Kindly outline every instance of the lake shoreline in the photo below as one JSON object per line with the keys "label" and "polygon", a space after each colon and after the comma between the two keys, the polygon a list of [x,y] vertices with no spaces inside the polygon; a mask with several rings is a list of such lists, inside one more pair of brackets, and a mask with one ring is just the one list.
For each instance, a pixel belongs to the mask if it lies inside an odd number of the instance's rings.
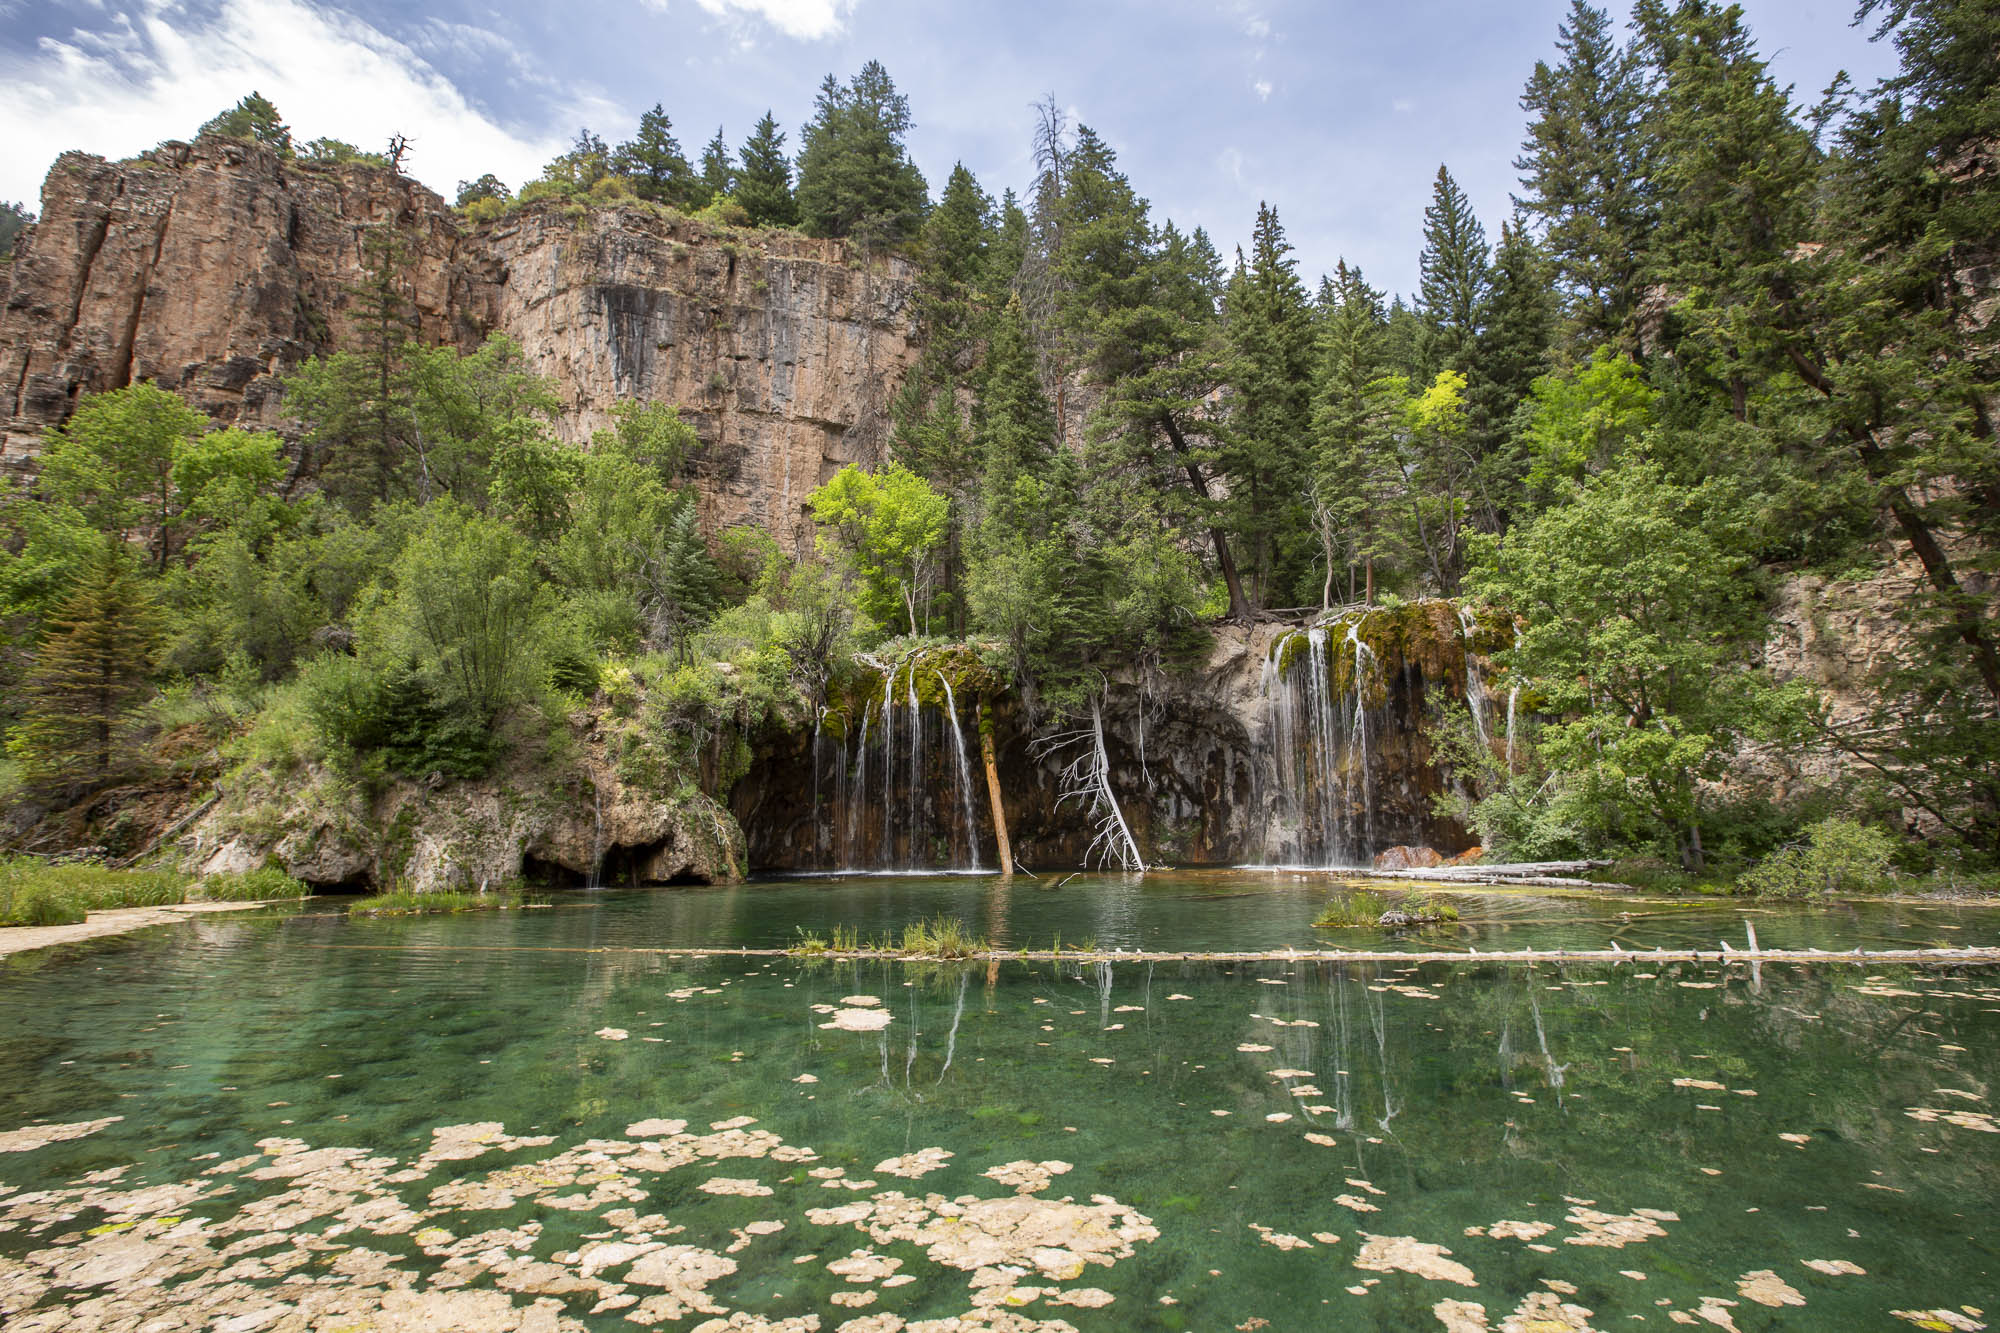
{"label": "lake shoreline", "polygon": [[213,913],[238,911],[274,905],[275,900],[236,902],[195,902],[146,907],[104,909],[90,912],[84,922],[49,926],[17,926],[0,929],[0,957],[94,939],[116,936]]}

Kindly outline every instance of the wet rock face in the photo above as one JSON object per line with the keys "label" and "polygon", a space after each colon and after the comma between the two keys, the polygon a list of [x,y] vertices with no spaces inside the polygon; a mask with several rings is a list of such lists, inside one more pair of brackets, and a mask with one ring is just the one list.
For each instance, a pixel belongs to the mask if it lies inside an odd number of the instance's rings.
{"label": "wet rock face", "polygon": [[0,279],[0,467],[28,471],[47,431],[67,419],[80,395],[150,379],[177,391],[218,421],[297,433],[282,411],[283,376],[309,357],[352,343],[358,309],[353,293],[368,273],[363,238],[386,223],[404,252],[403,288],[424,340],[471,347],[492,331],[517,339],[534,368],[554,381],[567,409],[560,428],[580,439],[610,423],[610,408],[628,398],[678,405],[703,442],[689,465],[709,531],[754,522],[788,543],[803,540],[803,498],[846,462],[879,462],[888,442],[888,406],[913,356],[912,267],[898,259],[864,262],[841,242],[747,232],[720,234],[639,205],[583,213],[546,203],[469,230],[434,192],[382,168],[298,166],[252,144],[208,137],[119,164],[75,152],[59,159],[45,184],[41,217]]}
{"label": "wet rock face", "polygon": [[[1275,719],[1269,663],[1288,629],[1270,626],[1219,629],[1208,659],[1181,673],[1145,683],[1114,679],[1104,700],[1105,746],[1120,808],[1149,863],[1216,867],[1300,859],[1301,799],[1297,783],[1303,768],[1288,758]],[[950,728],[940,708],[927,707],[919,783],[912,792],[905,729],[889,761],[897,774],[887,806],[880,796],[885,759],[877,730],[862,764],[855,724],[836,734],[776,730],[763,737],[752,769],[732,793],[732,809],[745,830],[753,868],[787,870],[964,865],[963,813]],[[1401,843],[1460,851],[1473,841],[1461,824],[1437,814],[1432,803],[1451,781],[1434,762],[1422,726],[1445,703],[1465,699],[1464,650],[1454,611],[1440,603],[1382,623],[1373,637],[1380,662],[1369,683],[1368,810],[1339,808],[1335,816],[1368,833],[1353,859],[1364,866],[1375,852]],[[1032,731],[1011,696],[992,700],[997,759],[1013,847],[1019,861],[1034,869],[1080,866],[1090,852],[1096,829],[1082,802],[1064,799],[1063,769],[1083,740],[1051,749]],[[989,801],[974,749],[972,807],[983,866],[995,864]],[[961,728],[969,748],[977,745],[972,700],[959,698]],[[857,809],[851,796],[860,785],[871,794]]]}

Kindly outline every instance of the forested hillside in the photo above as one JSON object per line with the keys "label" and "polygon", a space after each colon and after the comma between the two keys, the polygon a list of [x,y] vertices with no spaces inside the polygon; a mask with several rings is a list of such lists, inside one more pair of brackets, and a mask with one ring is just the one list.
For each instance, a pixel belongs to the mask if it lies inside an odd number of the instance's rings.
{"label": "forested hillside", "polygon": [[[615,146],[588,130],[518,194],[491,175],[461,186],[460,225],[500,229],[529,213],[651,210],[752,248],[784,228],[845,241],[854,268],[913,262],[917,361],[894,389],[888,457],[803,484],[814,541],[774,524],[705,527],[690,483],[704,444],[670,402],[628,402],[608,430],[575,430],[573,400],[510,341],[426,342],[411,309],[413,256],[388,222],[363,237],[364,278],[345,295],[354,336],[285,377],[286,435],[214,424],[169,389],[142,382],[82,397],[24,482],[0,493],[0,628],[9,757],[0,779],[15,842],[117,841],[134,853],[167,821],[111,832],[157,794],[299,772],[369,790],[558,769],[609,726],[627,779],[683,803],[726,798],[768,729],[816,730],[861,676],[938,638],[965,641],[1032,730],[1051,737],[1096,714],[1113,679],[1150,688],[1204,657],[1218,627],[1448,597],[1502,627],[1485,689],[1516,697],[1521,730],[1500,747],[1462,705],[1429,718],[1428,744],[1453,776],[1439,798],[1495,855],[1649,857],[1680,877],[1783,876],[1800,862],[1947,877],[1990,870],[2000,839],[2000,455],[1993,436],[2000,366],[2000,12],[1971,0],[1867,0],[1860,14],[1901,52],[1901,73],[1875,89],[1836,85],[1810,101],[1774,83],[1739,10],[1701,0],[1639,0],[1627,22],[1576,0],[1548,58],[1527,75],[1514,213],[1482,220],[1443,163],[1420,236],[1421,289],[1392,295],[1336,256],[1299,257],[1275,208],[1257,203],[1251,243],[1232,254],[1155,212],[1118,164],[1116,128],[1070,124],[1052,98],[1033,123],[1034,179],[983,184],[959,166],[933,192],[904,150],[912,112],[880,64],[826,83],[795,147],[769,114],[734,151],[720,130],[691,163],[661,105]],[[1773,610],[1803,578],[1889,597],[1894,631],[1860,680],[1769,669]],[[325,139],[294,146],[276,107],[254,93],[202,129],[269,148],[305,170],[395,170],[394,160]]]}

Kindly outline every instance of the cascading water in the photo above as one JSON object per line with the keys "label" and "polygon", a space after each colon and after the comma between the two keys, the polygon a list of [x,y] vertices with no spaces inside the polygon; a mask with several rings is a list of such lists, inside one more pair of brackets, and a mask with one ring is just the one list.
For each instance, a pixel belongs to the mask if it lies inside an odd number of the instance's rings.
{"label": "cascading water", "polygon": [[[833,774],[831,803],[814,799],[815,845],[833,869],[922,871],[932,869],[977,870],[981,868],[974,776],[950,679],[934,667],[924,668],[914,656],[882,667],[882,688],[867,697],[844,739],[835,734],[815,743],[814,764]],[[937,701],[926,702],[919,688],[924,670],[938,677],[947,727],[926,719],[940,710]],[[815,771],[815,791],[824,790]]]}
{"label": "cascading water", "polygon": [[1472,610],[1441,601],[1386,608],[1350,608],[1310,626],[1281,632],[1270,645],[1261,671],[1264,711],[1264,863],[1275,865],[1336,868],[1370,865],[1376,854],[1400,843],[1450,850],[1463,831],[1439,811],[1435,798],[1461,777],[1439,765],[1427,728],[1447,700],[1464,699],[1480,746],[1493,750],[1499,743],[1499,703],[1490,692],[1475,642],[1482,626]]}
{"label": "cascading water", "polygon": [[936,673],[945,693],[946,703],[946,715],[951,727],[958,774],[958,785],[966,846],[971,852],[971,869],[981,869],[978,852],[979,843],[976,810],[974,802],[972,770],[957,712],[955,695],[949,680],[941,670]]}
{"label": "cascading water", "polygon": [[1476,734],[1482,746],[1490,749],[1491,744],[1485,719],[1489,706],[1489,700],[1473,642],[1477,624],[1471,606],[1460,606],[1458,613],[1464,650],[1467,704]]}
{"label": "cascading water", "polygon": [[1370,765],[1370,730],[1376,725],[1367,702],[1374,654],[1360,637],[1358,617],[1348,620],[1342,646],[1353,665],[1348,689],[1336,693],[1329,649],[1330,625],[1318,625],[1280,637],[1264,667],[1263,684],[1281,809],[1282,843],[1276,859],[1289,863],[1334,866],[1359,864],[1372,854],[1374,837],[1374,777]]}

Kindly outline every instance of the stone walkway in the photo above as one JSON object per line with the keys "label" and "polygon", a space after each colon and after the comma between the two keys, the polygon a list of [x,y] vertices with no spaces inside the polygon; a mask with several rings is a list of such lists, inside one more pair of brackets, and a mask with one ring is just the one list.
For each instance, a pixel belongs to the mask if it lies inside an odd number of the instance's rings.
{"label": "stone walkway", "polygon": [[89,912],[83,923],[34,927],[0,927],[0,956],[8,955],[85,940],[127,933],[211,913],[238,911],[270,905],[264,902],[198,902],[162,906],[113,909]]}

